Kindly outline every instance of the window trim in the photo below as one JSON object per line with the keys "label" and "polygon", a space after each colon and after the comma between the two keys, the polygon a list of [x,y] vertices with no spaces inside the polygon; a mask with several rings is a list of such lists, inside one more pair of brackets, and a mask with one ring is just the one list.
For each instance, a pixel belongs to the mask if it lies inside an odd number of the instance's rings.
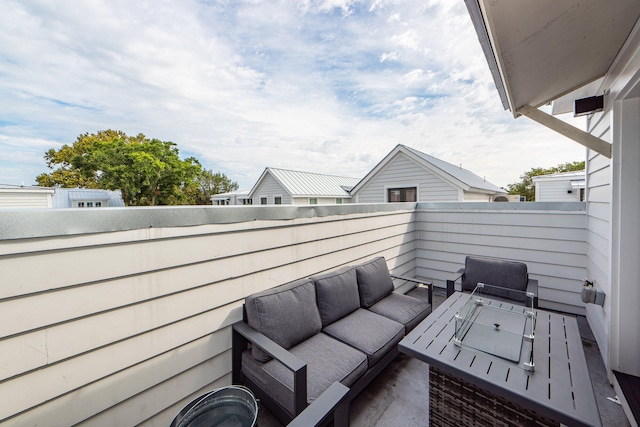
{"label": "window trim", "polygon": [[[411,184],[404,183],[396,185],[384,185],[384,199],[385,203],[414,203],[419,201],[420,187],[418,184]],[[416,198],[415,202],[391,202],[389,199],[389,190],[405,190],[407,189],[415,189],[416,193]]]}

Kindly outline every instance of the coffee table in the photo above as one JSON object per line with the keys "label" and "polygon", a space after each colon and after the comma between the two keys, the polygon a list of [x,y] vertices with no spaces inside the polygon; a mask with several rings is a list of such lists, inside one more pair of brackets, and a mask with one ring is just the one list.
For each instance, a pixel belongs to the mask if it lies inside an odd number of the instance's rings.
{"label": "coffee table", "polygon": [[[576,319],[572,316],[536,309],[533,317],[529,317],[529,308],[515,303],[508,303],[482,297],[482,308],[473,322],[467,322],[465,329],[460,321],[468,314],[472,295],[456,292],[444,302],[400,342],[398,351],[429,363],[429,397],[431,425],[457,426],[538,425],[602,426],[592,387]],[[509,312],[515,313],[492,322],[499,317],[489,316],[495,308],[502,315]],[[497,330],[486,329],[493,323],[499,323]],[[503,337],[507,338],[508,344],[500,345]],[[515,348],[519,348],[520,357],[516,356]],[[524,323],[513,319],[524,318]],[[475,326],[479,333],[471,331]],[[491,310],[486,310],[487,305],[492,306]]]}

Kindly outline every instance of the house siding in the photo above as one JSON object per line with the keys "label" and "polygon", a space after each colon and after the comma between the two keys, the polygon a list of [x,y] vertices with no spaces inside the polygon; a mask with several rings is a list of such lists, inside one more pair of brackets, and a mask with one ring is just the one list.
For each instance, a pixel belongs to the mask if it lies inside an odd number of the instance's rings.
{"label": "house siding", "polygon": [[410,159],[402,153],[398,153],[394,158],[390,160],[386,167],[370,180],[357,194],[358,203],[384,203],[386,200],[386,192],[388,188],[392,188],[411,187],[418,186],[418,202],[439,201],[459,201],[459,190],[427,170],[423,167]]}
{"label": "house siding", "polygon": [[419,276],[432,279],[436,285],[444,287],[447,279],[453,279],[457,270],[463,266],[467,255],[496,257],[525,262],[532,277],[539,280],[539,307],[580,314],[584,314],[584,305],[580,300],[581,282],[587,271],[586,220],[585,203],[476,203],[472,205],[465,203],[439,203],[419,204],[416,229],[418,245],[416,250],[417,258],[417,271]]}
{"label": "house siding", "polygon": [[536,201],[554,202],[573,201],[579,201],[580,191],[571,187],[571,182],[568,178],[567,180],[562,180],[536,183]]}
{"label": "house siding", "polygon": [[[384,205],[377,209],[353,205],[349,207],[324,207],[324,214],[311,207],[288,207],[289,211],[274,207],[182,208],[151,208],[139,212],[154,226],[130,230],[132,218],[138,210],[119,211],[55,210],[46,212],[51,223],[86,224],[97,215],[104,219],[105,231],[74,232],[46,237],[21,228],[0,228],[5,235],[0,242],[0,270],[4,285],[0,289],[0,354],[4,355],[0,370],[0,422],[15,425],[132,425],[167,426],[184,405],[204,391],[231,383],[231,325],[242,318],[242,302],[249,294],[345,265],[358,263],[378,255],[385,256],[396,274],[415,276],[414,212]],[[34,211],[23,211],[3,216],[3,221],[20,219],[36,228],[40,223]],[[190,217],[211,219],[212,223],[187,226],[172,223]],[[117,230],[118,218],[125,220],[122,231]],[[241,216],[253,219],[238,223]]]}
{"label": "house siding", "polygon": [[52,205],[51,194],[22,192],[12,191],[10,192],[0,192],[0,208],[50,208]]}
{"label": "house siding", "polygon": [[254,196],[253,205],[260,205],[260,198],[266,196],[267,196],[269,205],[274,204],[274,197],[278,196],[282,196],[282,204],[293,204],[291,196],[271,175],[267,175],[261,184],[253,192]]}

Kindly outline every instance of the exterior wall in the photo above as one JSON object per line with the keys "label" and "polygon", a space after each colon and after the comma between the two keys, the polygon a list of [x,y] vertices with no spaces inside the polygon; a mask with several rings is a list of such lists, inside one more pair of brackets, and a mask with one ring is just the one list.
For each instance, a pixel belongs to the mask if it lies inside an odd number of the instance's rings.
{"label": "exterior wall", "polygon": [[491,195],[487,194],[468,192],[464,191],[464,201],[467,202],[487,202],[491,201]]}
{"label": "exterior wall", "polygon": [[587,317],[598,342],[607,368],[640,377],[640,330],[636,327],[640,322],[640,289],[637,278],[640,273],[638,254],[640,250],[640,200],[638,193],[640,150],[640,39],[640,21],[633,30],[604,79],[599,93],[605,93],[604,111],[593,116],[588,123],[588,132],[612,143],[612,159],[589,152],[587,157],[588,239],[588,275],[595,281],[596,287],[606,293],[604,307],[588,305]]}
{"label": "exterior wall", "polygon": [[563,202],[580,201],[580,190],[572,188],[570,180],[551,180],[549,181],[536,182],[535,187],[535,193],[536,201],[541,202]]}
{"label": "exterior wall", "polygon": [[267,175],[261,184],[253,192],[253,205],[260,205],[260,198],[266,196],[267,196],[269,205],[273,205],[275,196],[282,196],[282,204],[290,205],[293,203],[291,197],[281,185],[269,174]]}
{"label": "exterior wall", "polygon": [[9,191],[0,191],[0,208],[50,208],[52,205],[52,199],[53,189],[48,193],[42,192],[11,190]]}
{"label": "exterior wall", "polygon": [[357,203],[385,203],[387,188],[418,187],[418,202],[445,201],[462,201],[462,191],[452,186],[410,159],[400,152],[396,157],[389,161],[386,167],[370,180],[357,194]]}
{"label": "exterior wall", "polygon": [[[336,199],[341,197],[315,197],[319,205],[336,205]],[[293,205],[309,205],[309,197],[293,197]],[[351,198],[342,197],[342,204],[348,204],[353,203]]]}
{"label": "exterior wall", "polygon": [[184,405],[204,391],[231,383],[230,325],[241,319],[242,300],[251,293],[348,264],[357,263],[382,254],[396,274],[415,275],[414,207],[352,205],[316,207],[197,207],[95,210],[4,211],[0,217],[0,349],[2,356],[0,367],[0,425],[130,425],[167,426]]}
{"label": "exterior wall", "polygon": [[584,306],[580,297],[582,282],[587,270],[586,222],[585,203],[568,203],[478,203],[471,205],[464,203],[439,203],[419,204],[416,228],[418,244],[417,249],[417,272],[419,276],[433,279],[435,285],[444,287],[447,279],[453,279],[457,270],[463,266],[466,255],[489,256],[526,262],[531,277],[539,280],[539,307],[580,314],[584,314]]}

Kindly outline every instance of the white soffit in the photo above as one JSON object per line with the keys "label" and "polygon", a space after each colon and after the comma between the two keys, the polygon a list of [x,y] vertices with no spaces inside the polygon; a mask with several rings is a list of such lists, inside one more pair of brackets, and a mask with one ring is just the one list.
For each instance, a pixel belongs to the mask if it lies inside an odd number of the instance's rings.
{"label": "white soffit", "polygon": [[546,0],[524,1],[502,0],[478,0],[487,33],[505,90],[511,112],[517,117],[518,111],[525,106],[539,107],[605,75],[640,15],[640,0]]}

